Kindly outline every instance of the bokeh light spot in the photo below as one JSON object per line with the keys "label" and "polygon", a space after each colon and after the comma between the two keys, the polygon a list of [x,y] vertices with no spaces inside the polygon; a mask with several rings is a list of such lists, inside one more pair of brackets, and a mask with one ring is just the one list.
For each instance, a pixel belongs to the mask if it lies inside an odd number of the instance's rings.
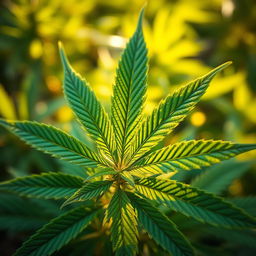
{"label": "bokeh light spot", "polygon": [[193,125],[197,127],[202,126],[206,121],[206,117],[204,113],[199,111],[195,112],[194,112],[191,117],[190,120],[192,124]]}

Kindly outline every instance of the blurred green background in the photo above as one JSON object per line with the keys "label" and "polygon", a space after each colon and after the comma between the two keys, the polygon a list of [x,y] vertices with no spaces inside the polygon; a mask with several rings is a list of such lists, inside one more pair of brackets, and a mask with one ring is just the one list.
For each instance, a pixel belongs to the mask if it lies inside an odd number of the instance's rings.
{"label": "blurred green background", "polygon": [[[99,0],[21,0],[13,1],[1,0],[0,8],[0,117],[9,119],[34,120],[55,125],[90,143],[85,135],[74,121],[72,113],[64,101],[61,87],[63,74],[57,47],[58,41],[62,41],[73,67],[87,79],[108,111],[117,63],[125,44],[134,31],[139,10],[145,4],[145,0],[113,0],[109,1]],[[202,101],[192,113],[164,143],[168,144],[183,139],[212,138],[230,140],[242,143],[256,143],[256,0],[148,0],[144,23],[144,33],[149,51],[150,64],[148,83],[149,85],[145,113],[150,113],[156,104],[170,92],[203,74],[221,63],[232,60],[233,64],[214,80]],[[71,173],[70,168],[64,168],[62,163],[29,147],[1,127],[0,132],[0,162],[1,168],[0,181],[33,173],[63,170]],[[255,151],[239,156],[239,161],[248,161],[250,165],[247,172],[231,183],[224,195],[233,196],[256,195],[256,178]],[[16,247],[15,242],[6,238],[3,243],[10,243],[10,248]]]}

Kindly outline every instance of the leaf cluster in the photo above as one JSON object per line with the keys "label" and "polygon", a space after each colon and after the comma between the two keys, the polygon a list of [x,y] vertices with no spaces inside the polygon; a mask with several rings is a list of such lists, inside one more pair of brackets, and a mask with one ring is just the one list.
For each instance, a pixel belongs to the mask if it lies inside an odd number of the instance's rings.
{"label": "leaf cluster", "polygon": [[[204,94],[215,75],[228,66],[229,62],[219,66],[207,74],[189,83],[163,99],[148,117],[143,112],[146,98],[148,65],[147,50],[142,31],[143,10],[134,34],[128,42],[119,62],[113,92],[111,112],[110,118],[87,82],[70,65],[62,46],[60,44],[60,54],[64,70],[64,94],[77,119],[96,145],[96,151],[91,150],[86,144],[61,130],[49,125],[27,121],[11,121],[1,120],[0,124],[7,128],[31,146],[83,168],[94,168],[94,174],[85,179],[73,175],[54,172],[20,178],[1,183],[0,189],[26,197],[59,200],[64,200],[62,207],[72,204],[77,206],[54,219],[41,228],[22,245],[15,255],[50,255],[78,236],[93,222],[94,218],[104,212],[103,230],[110,230],[112,245],[116,255],[134,255],[139,252],[138,243],[140,231],[144,229],[157,244],[172,255],[194,255],[194,251],[190,243],[168,216],[158,206],[162,206],[192,218],[199,222],[229,229],[253,229],[256,225],[256,220],[231,202],[202,189],[169,179],[168,177],[179,171],[197,169],[209,166],[256,148],[254,144],[238,144],[226,141],[212,140],[183,141],[159,149],[155,149],[192,110]],[[94,200],[96,208],[87,208],[85,201]],[[202,178],[194,182],[202,185]]]}

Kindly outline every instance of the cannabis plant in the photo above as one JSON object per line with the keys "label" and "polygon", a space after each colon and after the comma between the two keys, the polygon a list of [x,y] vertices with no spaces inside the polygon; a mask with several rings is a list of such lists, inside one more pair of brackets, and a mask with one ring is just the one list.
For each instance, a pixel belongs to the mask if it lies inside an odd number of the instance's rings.
{"label": "cannabis plant", "polygon": [[254,144],[236,144],[231,142],[216,140],[194,140],[175,143],[159,149],[158,145],[186,116],[195,106],[205,92],[214,76],[230,64],[229,62],[222,65],[169,95],[154,109],[151,115],[145,117],[143,113],[147,84],[147,50],[143,36],[142,27],[143,10],[140,15],[135,33],[127,44],[118,66],[114,87],[110,118],[86,81],[72,69],[60,44],[60,53],[64,71],[64,93],[69,104],[81,125],[96,144],[96,151],[92,151],[80,140],[52,126],[35,122],[1,120],[1,124],[33,147],[89,170],[90,176],[84,179],[75,175],[53,172],[19,178],[5,182],[0,185],[1,190],[18,194],[24,197],[63,200],[62,208],[69,210],[46,224],[27,240],[15,254],[17,256],[42,256],[51,255],[90,227],[96,218],[102,223],[102,234],[110,234],[114,252],[118,255],[135,255],[139,253],[138,244],[142,232],[146,232],[159,246],[172,255],[193,255],[194,251],[189,242],[165,213],[165,209],[179,212],[200,222],[214,226],[232,229],[250,229],[256,226],[256,220],[234,205],[218,196],[195,187],[171,179],[172,175],[181,170],[199,169],[219,162],[256,148]]}

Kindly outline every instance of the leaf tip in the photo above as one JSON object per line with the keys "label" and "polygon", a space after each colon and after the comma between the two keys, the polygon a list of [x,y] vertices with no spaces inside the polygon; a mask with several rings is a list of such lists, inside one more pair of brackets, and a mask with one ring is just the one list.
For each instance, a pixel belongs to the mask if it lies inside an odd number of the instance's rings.
{"label": "leaf tip", "polygon": [[61,49],[63,48],[63,45],[61,41],[58,41],[58,48]]}
{"label": "leaf tip", "polygon": [[218,66],[211,71],[203,77],[207,78],[206,77],[211,80],[212,78],[213,80],[213,77],[221,71],[223,70],[232,64],[232,61],[228,61]]}
{"label": "leaf tip", "polygon": [[228,61],[226,62],[219,66],[225,68],[233,64],[233,61]]}
{"label": "leaf tip", "polygon": [[59,52],[63,66],[66,67],[68,66],[68,62],[65,51],[63,45],[61,41],[58,41],[58,44]]}
{"label": "leaf tip", "polygon": [[232,61],[228,61],[224,63],[215,68],[213,71],[215,71],[215,73],[219,72],[226,68],[232,64]]}
{"label": "leaf tip", "polygon": [[145,3],[141,9],[140,12],[138,20],[137,28],[136,31],[142,31],[142,26],[144,14],[147,3]]}

